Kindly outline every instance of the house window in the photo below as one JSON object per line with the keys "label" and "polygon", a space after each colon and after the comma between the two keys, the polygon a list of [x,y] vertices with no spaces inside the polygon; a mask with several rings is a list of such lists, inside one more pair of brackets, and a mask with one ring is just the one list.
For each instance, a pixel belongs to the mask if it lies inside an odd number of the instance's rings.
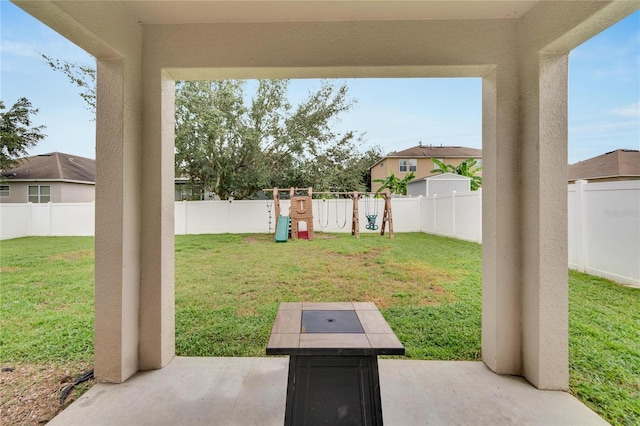
{"label": "house window", "polygon": [[0,197],[8,197],[10,196],[10,192],[9,185],[0,185]]}
{"label": "house window", "polygon": [[400,159],[399,162],[399,171],[402,172],[413,172],[417,170],[417,159]]}
{"label": "house window", "polygon": [[476,168],[482,167],[482,159],[476,159]]}
{"label": "house window", "polygon": [[46,203],[50,202],[50,186],[42,186],[39,185],[35,186],[28,186],[28,201],[31,203]]}

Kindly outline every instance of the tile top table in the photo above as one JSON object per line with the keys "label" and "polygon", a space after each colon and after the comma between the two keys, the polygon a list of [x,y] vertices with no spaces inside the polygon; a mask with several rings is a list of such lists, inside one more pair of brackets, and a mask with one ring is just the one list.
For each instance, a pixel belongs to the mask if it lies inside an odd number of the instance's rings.
{"label": "tile top table", "polygon": [[285,416],[285,426],[300,426],[324,424],[337,425],[362,425],[383,426],[377,355],[404,355],[405,350],[375,305],[369,302],[307,303],[280,303],[266,351],[267,355],[290,355]]}
{"label": "tile top table", "polygon": [[373,302],[340,302],[336,303],[290,302],[280,304],[266,351],[269,355],[404,355],[405,350]]}

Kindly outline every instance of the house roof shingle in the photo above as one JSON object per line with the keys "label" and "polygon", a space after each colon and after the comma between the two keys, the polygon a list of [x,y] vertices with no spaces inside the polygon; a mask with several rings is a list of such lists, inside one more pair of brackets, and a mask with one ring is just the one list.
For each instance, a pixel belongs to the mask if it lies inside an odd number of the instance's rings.
{"label": "house roof shingle", "polygon": [[568,180],[570,181],[608,178],[613,177],[627,177],[640,178],[640,150],[618,149],[568,166]]}
{"label": "house roof shingle", "polygon": [[418,157],[441,158],[454,158],[459,157],[459,158],[482,157],[482,149],[457,146],[423,146],[419,145],[400,151],[395,151],[388,154],[384,157]]}
{"label": "house roof shingle", "polygon": [[27,180],[43,180],[87,182],[95,183],[95,160],[74,155],[57,152],[52,153],[37,155],[25,158],[16,168],[7,171],[3,171],[2,174],[8,181]]}
{"label": "house roof shingle", "polygon": [[404,150],[391,152],[385,155],[370,167],[373,167],[385,159],[392,158],[461,158],[465,159],[470,158],[482,158],[482,150],[480,149],[458,146],[433,146],[419,145]]}

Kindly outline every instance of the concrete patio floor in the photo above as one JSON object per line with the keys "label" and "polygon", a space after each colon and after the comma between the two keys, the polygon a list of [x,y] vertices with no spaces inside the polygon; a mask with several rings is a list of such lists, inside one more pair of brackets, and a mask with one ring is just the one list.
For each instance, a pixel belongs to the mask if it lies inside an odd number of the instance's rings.
{"label": "concrete patio floor", "polygon": [[[141,372],[122,384],[98,384],[51,421],[50,425],[283,425],[284,418],[288,364],[287,357],[255,358],[190,358],[176,357],[162,370]],[[495,375],[482,362],[398,360],[381,359],[379,365],[384,424],[390,425],[607,425],[605,421],[568,393],[537,390],[521,377]]]}

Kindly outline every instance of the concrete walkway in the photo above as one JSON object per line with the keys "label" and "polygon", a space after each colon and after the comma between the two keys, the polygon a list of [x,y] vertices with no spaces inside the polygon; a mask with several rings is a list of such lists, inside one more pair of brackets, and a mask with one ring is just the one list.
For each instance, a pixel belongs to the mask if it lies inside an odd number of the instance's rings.
{"label": "concrete walkway", "polygon": [[[98,384],[50,422],[50,426],[75,425],[282,425],[284,420],[288,358],[185,358],[177,357],[164,369],[139,373],[122,384]],[[522,378],[496,375],[480,362],[389,360],[381,359],[379,364],[384,423],[388,426],[436,425],[607,425],[605,421],[568,393],[537,390]]]}

